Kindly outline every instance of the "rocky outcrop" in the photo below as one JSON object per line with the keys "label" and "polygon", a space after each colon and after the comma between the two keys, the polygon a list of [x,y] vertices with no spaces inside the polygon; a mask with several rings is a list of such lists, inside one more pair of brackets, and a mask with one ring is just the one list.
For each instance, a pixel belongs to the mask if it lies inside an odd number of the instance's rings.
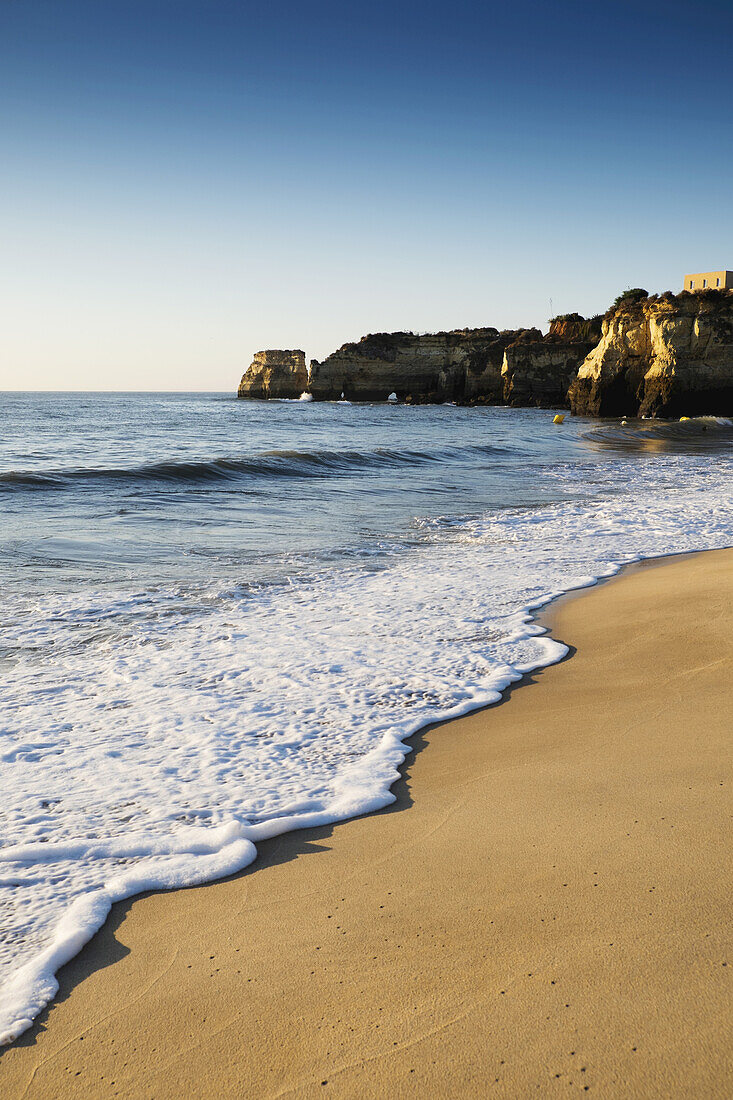
{"label": "rocky outcrop", "polygon": [[505,350],[502,368],[502,396],[505,403],[512,406],[553,407],[568,407],[568,389],[576,376],[579,366],[601,337],[601,319],[578,320],[558,320],[551,322],[549,334],[544,336],[536,329],[526,330]]}
{"label": "rocky outcrop", "polygon": [[424,335],[403,332],[368,335],[357,342],[346,344],[322,362],[311,362],[309,391],[316,400],[337,400],[342,396],[349,401],[385,401],[394,393],[400,401],[415,403],[454,401],[470,403],[501,402],[502,386],[501,372],[504,350],[517,336],[516,332],[500,332],[494,328],[460,330]]}
{"label": "rocky outcrop", "polygon": [[600,343],[581,364],[569,394],[573,413],[594,416],[638,415],[667,417],[733,414],[733,290],[712,290],[700,293],[667,294],[635,300],[623,300],[604,317]]}
{"label": "rocky outcrop", "polygon": [[284,398],[299,398],[308,386],[308,373],[305,361],[305,353],[301,350],[267,350],[255,353],[252,363],[242,378],[238,392],[238,398],[261,399]]}

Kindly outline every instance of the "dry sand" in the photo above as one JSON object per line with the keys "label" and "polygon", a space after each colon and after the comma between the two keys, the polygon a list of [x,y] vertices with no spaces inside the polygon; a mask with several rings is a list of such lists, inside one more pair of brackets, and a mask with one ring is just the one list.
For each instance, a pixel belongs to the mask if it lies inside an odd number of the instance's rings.
{"label": "dry sand", "polygon": [[291,834],[264,845],[254,869],[221,884],[169,894],[157,894],[117,907],[107,926],[61,976],[61,999],[0,1061],[2,1098],[341,1096],[561,1096],[584,1091],[607,1097],[721,1097],[733,1095],[730,982],[731,679],[733,623],[733,550],[643,567],[551,610],[552,632],[578,649],[571,658],[531,679],[495,707],[419,736],[393,809],[334,827]]}

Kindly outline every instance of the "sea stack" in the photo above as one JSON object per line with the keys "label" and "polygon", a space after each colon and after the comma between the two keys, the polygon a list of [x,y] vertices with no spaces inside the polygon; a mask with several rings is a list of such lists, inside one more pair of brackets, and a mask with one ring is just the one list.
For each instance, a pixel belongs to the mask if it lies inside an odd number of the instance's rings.
{"label": "sea stack", "polygon": [[269,399],[278,398],[297,399],[308,387],[308,375],[304,350],[264,350],[255,353],[252,363],[241,379],[237,397],[247,399]]}

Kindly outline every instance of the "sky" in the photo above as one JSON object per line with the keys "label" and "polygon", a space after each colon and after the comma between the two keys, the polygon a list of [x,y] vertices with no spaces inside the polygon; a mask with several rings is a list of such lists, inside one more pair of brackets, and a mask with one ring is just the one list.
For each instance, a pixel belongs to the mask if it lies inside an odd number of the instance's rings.
{"label": "sky", "polygon": [[545,327],[552,312],[599,313],[627,286],[680,290],[684,273],[733,267],[733,115],[730,94],[733,5],[729,0],[667,1],[663,4],[577,0],[491,2],[268,0],[0,0],[0,389],[233,390],[256,350],[297,347],[317,359],[370,331],[431,331],[472,326]]}

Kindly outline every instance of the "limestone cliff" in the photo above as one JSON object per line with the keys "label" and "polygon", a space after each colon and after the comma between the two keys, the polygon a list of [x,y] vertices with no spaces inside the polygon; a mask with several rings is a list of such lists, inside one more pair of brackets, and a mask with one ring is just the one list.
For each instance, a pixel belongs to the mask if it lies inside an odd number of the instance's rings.
{"label": "limestone cliff", "polygon": [[301,350],[267,350],[255,353],[252,363],[242,378],[238,392],[238,398],[261,399],[284,398],[299,398],[308,386],[308,373],[305,361],[305,353]]}
{"label": "limestone cliff", "polygon": [[604,318],[600,343],[584,360],[570,389],[572,413],[596,416],[638,415],[643,416],[733,415],[733,290],[711,290],[706,292],[673,294],[620,301]]}
{"label": "limestone cliff", "polygon": [[568,390],[577,373],[580,364],[599,340],[601,332],[600,318],[586,320],[577,316],[575,320],[561,319],[551,322],[549,334],[544,336],[536,329],[527,330],[505,349],[502,367],[502,395],[505,403],[512,406],[564,407],[568,405]]}
{"label": "limestone cliff", "polygon": [[501,369],[505,347],[517,337],[515,332],[500,333],[495,327],[449,331],[427,335],[417,335],[407,332],[372,334],[355,343],[347,343],[323,361],[311,363],[309,390],[316,400],[338,400],[342,395],[350,401],[384,401],[394,392],[400,400],[416,403],[449,401],[474,402],[499,402],[502,392]]}

